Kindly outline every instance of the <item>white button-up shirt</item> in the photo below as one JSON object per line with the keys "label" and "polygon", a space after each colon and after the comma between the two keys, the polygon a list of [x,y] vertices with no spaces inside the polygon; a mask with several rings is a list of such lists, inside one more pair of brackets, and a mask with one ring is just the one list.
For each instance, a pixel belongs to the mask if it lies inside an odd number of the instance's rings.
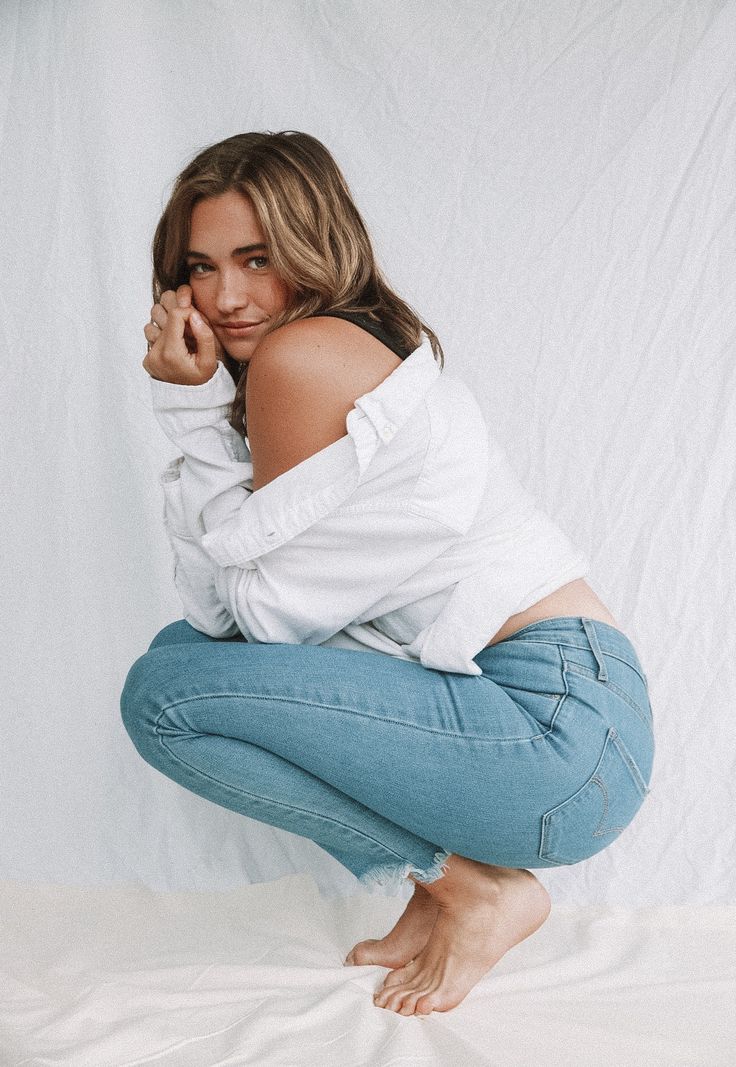
{"label": "white button-up shirt", "polygon": [[190,625],[216,638],[242,633],[249,642],[307,643],[378,652],[419,662],[428,668],[476,675],[482,672],[473,659],[507,619],[568,582],[588,574],[590,562],[524,489],[488,429],[478,403],[462,381],[443,374],[427,339],[372,391],[358,398],[346,419],[346,435],[253,492],[250,447],[227,421],[236,388],[222,363],[208,382],[193,387],[151,380],[154,412],[165,434],[183,453],[163,471],[164,521],[174,555],[174,580]]}

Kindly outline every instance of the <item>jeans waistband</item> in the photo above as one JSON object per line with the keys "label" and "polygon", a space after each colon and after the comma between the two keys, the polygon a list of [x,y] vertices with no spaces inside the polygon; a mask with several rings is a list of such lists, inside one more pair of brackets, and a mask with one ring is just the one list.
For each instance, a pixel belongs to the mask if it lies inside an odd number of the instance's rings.
{"label": "jeans waistband", "polygon": [[619,629],[599,620],[595,620],[582,616],[563,616],[544,619],[531,623],[512,634],[503,641],[518,641],[542,639],[589,649],[596,658],[599,668],[599,679],[603,681],[607,679],[607,672],[602,653],[606,652],[623,660],[643,674],[643,668],[635,649],[628,637]]}

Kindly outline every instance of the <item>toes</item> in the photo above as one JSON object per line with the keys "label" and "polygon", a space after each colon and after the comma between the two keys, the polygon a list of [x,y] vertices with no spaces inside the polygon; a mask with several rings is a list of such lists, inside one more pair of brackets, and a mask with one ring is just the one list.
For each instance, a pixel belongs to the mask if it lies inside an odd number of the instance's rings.
{"label": "toes", "polygon": [[382,988],[384,990],[407,982],[411,977],[415,969],[412,962],[401,968],[390,971],[384,980]]}
{"label": "toes", "polygon": [[358,966],[372,963],[372,949],[378,942],[374,939],[368,939],[357,944],[352,948],[345,960],[345,965],[351,965]]}
{"label": "toes", "polygon": [[402,985],[400,979],[395,980],[393,983],[389,983],[389,978],[401,972],[394,971],[385,979],[381,988],[374,993],[373,999],[375,1004],[380,1007],[386,1007],[390,998],[397,994],[406,992],[406,987]]}
{"label": "toes", "polygon": [[426,991],[421,989],[410,992],[405,996],[398,1013],[406,1016],[411,1015],[416,1013],[416,1006]]}
{"label": "toes", "polygon": [[420,993],[415,1002],[414,1009],[415,1013],[419,1015],[428,1015],[435,1010],[435,999],[431,993]]}
{"label": "toes", "polygon": [[394,990],[382,990],[375,994],[373,999],[376,1006],[397,1012],[401,1006],[404,998],[410,990],[405,987],[401,987]]}
{"label": "toes", "polygon": [[374,1003],[378,1006],[402,1015],[407,1016],[414,1014],[417,1001],[427,992],[424,988],[417,989],[405,985],[400,987],[381,991],[374,996]]}

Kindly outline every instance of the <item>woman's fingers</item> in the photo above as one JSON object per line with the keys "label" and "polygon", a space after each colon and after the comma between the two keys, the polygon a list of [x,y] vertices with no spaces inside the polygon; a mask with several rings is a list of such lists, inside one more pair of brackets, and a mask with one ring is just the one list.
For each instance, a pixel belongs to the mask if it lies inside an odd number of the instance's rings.
{"label": "woman's fingers", "polygon": [[195,327],[191,318],[195,310],[192,301],[192,291],[190,286],[183,284],[175,290],[167,290],[162,293],[160,299],[151,309],[151,318],[144,328],[144,335],[148,343],[148,352],[142,364],[152,377],[178,384],[196,384],[210,379],[224,351],[203,315]]}
{"label": "woman's fingers", "polygon": [[192,331],[196,349],[196,360],[198,367],[202,374],[206,374],[208,379],[217,370],[218,356],[218,343],[211,328],[204,318],[194,309],[189,322],[189,327]]}
{"label": "woman's fingers", "polygon": [[160,304],[166,313],[177,306],[177,293],[173,290],[165,290],[159,299]]}
{"label": "woman's fingers", "polygon": [[177,307],[187,307],[192,305],[192,287],[185,283],[175,289],[167,290],[162,293],[159,302],[166,313]]}
{"label": "woman's fingers", "polygon": [[201,384],[209,380],[217,368],[216,345],[213,333],[202,319],[195,335],[190,322],[194,310],[186,293],[181,293],[178,297],[170,290],[161,295],[161,301],[153,305],[151,321],[143,328],[148,344],[148,351],[142,365],[151,377],[174,384],[192,385]]}
{"label": "woman's fingers", "polygon": [[162,293],[159,301],[152,306],[150,319],[143,332],[149,344],[155,342],[160,334],[166,327],[170,314],[177,309],[192,309],[192,290],[189,285],[183,284],[175,290],[167,290]]}
{"label": "woman's fingers", "polygon": [[149,346],[155,343],[155,342],[162,333],[161,329],[150,320],[145,326],[143,331],[147,342],[148,342]]}

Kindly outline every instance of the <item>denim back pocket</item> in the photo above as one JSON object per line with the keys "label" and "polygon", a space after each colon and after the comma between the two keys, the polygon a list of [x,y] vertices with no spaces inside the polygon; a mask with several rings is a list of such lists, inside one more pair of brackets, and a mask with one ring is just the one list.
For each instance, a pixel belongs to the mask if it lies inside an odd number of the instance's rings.
{"label": "denim back pocket", "polygon": [[607,733],[602,754],[594,771],[585,784],[571,797],[546,813],[542,821],[542,834],[539,854],[542,859],[558,864],[573,864],[596,854],[617,838],[636,815],[649,789],[636,763],[615,728],[611,727]]}

